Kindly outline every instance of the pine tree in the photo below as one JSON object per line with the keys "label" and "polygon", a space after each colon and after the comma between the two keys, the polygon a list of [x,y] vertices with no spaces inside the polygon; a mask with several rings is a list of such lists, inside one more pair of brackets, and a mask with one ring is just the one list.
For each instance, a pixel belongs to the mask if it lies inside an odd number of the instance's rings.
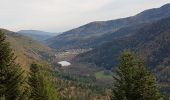
{"label": "pine tree", "polygon": [[23,72],[18,64],[15,63],[15,60],[16,56],[15,58],[13,51],[12,53],[12,49],[8,46],[10,46],[8,42],[6,42],[6,37],[4,33],[2,32],[0,32],[0,99],[5,100],[19,100],[22,95],[21,88],[21,87],[23,83],[24,79],[22,73],[23,75]]}
{"label": "pine tree", "polygon": [[143,61],[134,56],[134,54],[129,51],[124,51],[120,57],[120,63],[117,70],[116,75],[114,75],[114,80],[115,80],[113,88],[113,95],[112,100],[162,100],[162,97],[158,87],[156,79],[152,73],[147,70]]}
{"label": "pine tree", "polygon": [[31,71],[30,74],[29,80],[29,84],[31,88],[31,94],[30,98],[34,100],[59,100],[59,99],[56,93],[57,93],[55,88],[51,82],[49,77],[44,74],[41,68],[42,68],[42,66],[37,64],[32,64],[30,70]]}

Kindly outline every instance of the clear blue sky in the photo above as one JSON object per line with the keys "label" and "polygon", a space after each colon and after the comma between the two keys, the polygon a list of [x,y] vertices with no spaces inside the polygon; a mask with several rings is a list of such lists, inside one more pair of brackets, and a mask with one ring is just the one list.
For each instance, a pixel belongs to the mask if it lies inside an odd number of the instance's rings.
{"label": "clear blue sky", "polygon": [[15,31],[26,29],[30,29],[47,31],[52,32],[60,32],[68,30],[82,25],[92,21],[98,21],[107,20],[125,17],[134,15],[146,9],[152,8],[159,7],[167,3],[170,3],[170,0],[0,0],[0,27]]}

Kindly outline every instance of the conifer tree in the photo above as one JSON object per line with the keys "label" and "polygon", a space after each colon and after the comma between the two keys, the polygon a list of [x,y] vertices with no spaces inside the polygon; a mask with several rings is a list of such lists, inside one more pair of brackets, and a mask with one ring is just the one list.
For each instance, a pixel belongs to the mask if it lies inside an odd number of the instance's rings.
{"label": "conifer tree", "polygon": [[23,75],[23,72],[18,64],[15,63],[15,58],[17,57],[15,57],[13,52],[12,51],[8,42],[6,42],[6,37],[4,33],[2,32],[0,32],[0,99],[5,100],[19,100],[22,95],[21,87],[23,83],[24,79],[22,73]]}
{"label": "conifer tree", "polygon": [[56,89],[55,88],[51,82],[50,78],[44,74],[41,68],[42,68],[42,66],[37,64],[32,64],[30,70],[31,71],[30,74],[29,80],[29,84],[31,88],[31,94],[30,98],[34,100],[59,100],[58,96],[57,95]]}
{"label": "conifer tree", "polygon": [[120,61],[117,71],[115,76],[114,74],[114,80],[115,80],[113,88],[113,95],[112,100],[161,100],[163,99],[160,92],[159,91],[158,85],[156,79],[152,73],[147,70],[143,61],[134,56],[134,54],[129,51],[124,51],[120,57]]}

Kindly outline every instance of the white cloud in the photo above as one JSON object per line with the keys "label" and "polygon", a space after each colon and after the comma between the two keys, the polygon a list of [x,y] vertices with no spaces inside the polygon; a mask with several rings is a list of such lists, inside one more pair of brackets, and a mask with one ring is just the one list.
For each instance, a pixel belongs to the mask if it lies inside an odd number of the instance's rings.
{"label": "white cloud", "polygon": [[6,28],[14,31],[22,29],[35,29],[49,31],[57,31],[55,32],[63,31],[82,25],[92,21],[99,20],[106,20],[111,19],[128,16],[133,15],[145,9],[154,7],[158,7],[166,3],[170,2],[170,0],[0,0],[0,23],[1,21],[0,27]]}

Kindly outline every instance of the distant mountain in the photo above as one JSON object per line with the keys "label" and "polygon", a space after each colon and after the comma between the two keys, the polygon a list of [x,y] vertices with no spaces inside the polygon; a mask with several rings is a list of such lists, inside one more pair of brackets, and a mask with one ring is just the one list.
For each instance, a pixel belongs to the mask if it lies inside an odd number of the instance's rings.
{"label": "distant mountain", "polygon": [[[108,42],[115,38],[118,38],[123,37],[129,35],[131,35],[131,31],[130,33],[129,31],[139,29],[137,28],[142,27],[142,25],[153,22],[159,20],[163,18],[166,18],[170,16],[170,4],[167,4],[159,8],[150,9],[142,12],[134,16],[120,19],[115,20],[103,21],[92,22],[83,26],[73,29],[55,37],[51,38],[46,41],[49,46],[53,48],[63,49],[78,48],[92,48],[102,44],[106,42]],[[122,28],[124,28],[123,30],[125,30],[128,32],[120,32],[122,29]],[[118,30],[121,34],[117,34],[117,32]],[[108,36],[110,36],[109,38],[108,40]],[[104,38],[102,37],[106,37],[106,39]]]}
{"label": "distant mountain", "polygon": [[76,60],[85,62],[94,63],[99,66],[105,67],[111,69],[109,68],[114,68],[117,63],[117,59],[121,52],[126,49],[130,49],[134,51],[141,57],[145,59],[148,63],[151,69],[152,68],[156,68],[161,66],[164,67],[170,66],[170,17],[168,18],[162,19],[158,21],[151,23],[147,24],[133,32],[133,35],[127,36],[128,37],[123,37],[118,39],[114,39],[110,42],[106,43],[101,46],[99,46],[93,50],[83,54],[81,54],[78,56],[77,56]]}
{"label": "distant mountain", "polygon": [[30,38],[26,36],[21,35],[17,33],[4,29],[0,29],[0,31],[4,32],[7,36],[7,40],[9,43],[10,41],[11,47],[14,51],[14,52],[17,57],[16,61],[20,64],[21,64],[24,69],[27,70],[28,70],[31,63],[36,62],[44,62],[44,60],[48,59],[49,56],[54,55],[54,53],[55,51],[48,47]]}
{"label": "distant mountain", "polygon": [[30,37],[35,40],[43,42],[44,41],[48,39],[58,35],[60,33],[53,33],[47,32],[36,30],[21,30],[16,33],[18,33],[23,35],[26,36]]}

